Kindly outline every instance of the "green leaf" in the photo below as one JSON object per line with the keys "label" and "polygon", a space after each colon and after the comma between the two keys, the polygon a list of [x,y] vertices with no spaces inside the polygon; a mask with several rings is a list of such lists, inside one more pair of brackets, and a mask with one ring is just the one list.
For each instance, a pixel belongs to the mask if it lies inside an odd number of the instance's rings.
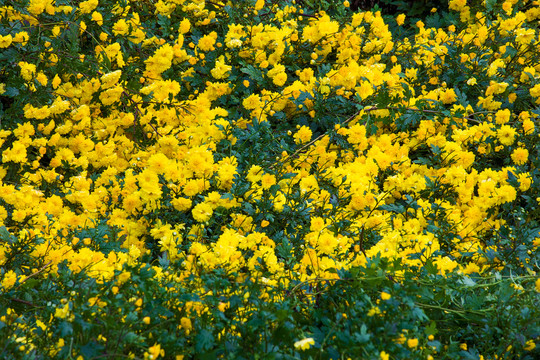
{"label": "green leaf", "polygon": [[215,340],[214,341],[214,336],[209,330],[203,329],[197,335],[195,339],[195,348],[197,352],[202,352],[210,349],[214,344]]}
{"label": "green leaf", "polygon": [[93,358],[103,353],[103,350],[106,348],[101,344],[97,342],[93,341],[82,346],[80,351],[84,358]]}
{"label": "green leaf", "polygon": [[7,87],[5,92],[1,95],[14,98],[18,96],[19,96],[20,93],[18,89],[14,87]]}
{"label": "green leaf", "polygon": [[438,332],[437,328],[436,323],[435,321],[431,321],[429,325],[426,327],[424,331],[427,336],[432,335],[436,335]]}
{"label": "green leaf", "polygon": [[474,280],[467,276],[464,276],[463,278],[459,280],[459,282],[469,287],[475,286],[476,284],[476,282]]}
{"label": "green leaf", "polygon": [[261,71],[253,66],[254,65],[248,65],[248,66],[241,68],[240,71],[245,74],[249,76],[249,77],[257,82],[263,82],[264,78]]}
{"label": "green leaf", "polygon": [[485,5],[487,12],[491,12],[493,11],[496,4],[497,4],[497,0],[485,0]]}

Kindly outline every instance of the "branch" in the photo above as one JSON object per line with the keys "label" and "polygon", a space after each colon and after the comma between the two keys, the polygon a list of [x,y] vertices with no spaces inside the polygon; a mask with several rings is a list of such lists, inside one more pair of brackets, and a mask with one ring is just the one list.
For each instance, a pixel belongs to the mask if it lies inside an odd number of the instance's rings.
{"label": "branch", "polygon": [[[320,139],[327,135],[327,133],[324,133],[319,136],[306,144],[298,149],[293,153],[289,155],[282,159],[280,159],[274,162],[274,163],[268,168],[273,169],[278,162],[287,160],[288,159],[296,155],[302,151],[306,148],[310,146]],[[353,120],[361,111],[362,110],[360,110],[346,120],[345,120],[343,124],[346,124]],[[363,110],[366,111],[366,109]]]}
{"label": "branch", "polygon": [[21,284],[32,277],[36,276],[37,275],[43,271],[52,264],[52,260],[51,260],[40,269],[34,273],[26,277],[22,280],[20,282]]}
{"label": "branch", "polygon": [[[273,169],[279,161],[284,161],[296,155],[322,138],[328,134],[324,133],[306,144],[298,149],[293,153],[289,155],[282,159],[276,161],[268,168]],[[353,115],[343,122],[342,125],[346,124],[356,118],[356,116],[362,112],[369,112],[378,110],[404,110],[398,107],[387,107],[379,108],[376,106],[371,106],[358,111]],[[419,109],[407,107],[403,109],[406,110],[421,112],[437,114],[441,112],[437,110],[423,109]],[[473,122],[480,124],[481,122],[477,120],[470,117],[461,117],[467,120]],[[481,112],[477,112],[470,115],[475,115]]]}

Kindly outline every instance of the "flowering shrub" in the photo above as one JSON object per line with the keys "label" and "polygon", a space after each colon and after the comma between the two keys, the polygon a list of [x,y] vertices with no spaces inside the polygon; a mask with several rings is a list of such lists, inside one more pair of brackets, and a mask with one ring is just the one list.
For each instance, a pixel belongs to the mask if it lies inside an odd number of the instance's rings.
{"label": "flowering shrub", "polygon": [[245,0],[224,3],[200,0],[98,1],[29,0],[0,7],[0,148],[0,354],[2,358],[231,358],[399,358],[533,359],[538,355],[540,282],[537,278],[540,240],[538,119],[540,115],[539,1],[492,1],[468,6],[465,0],[450,0],[446,11],[411,24],[406,14],[383,16],[380,11],[349,11],[348,3]]}

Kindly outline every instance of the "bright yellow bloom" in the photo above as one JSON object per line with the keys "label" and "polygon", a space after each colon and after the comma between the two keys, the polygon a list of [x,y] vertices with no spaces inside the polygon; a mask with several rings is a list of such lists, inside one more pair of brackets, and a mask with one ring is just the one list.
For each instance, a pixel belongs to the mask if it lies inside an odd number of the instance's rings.
{"label": "bright yellow bloom", "polygon": [[412,338],[414,339],[408,339],[407,342],[408,347],[413,348],[417,347],[418,346],[418,342],[419,342],[417,338]]}
{"label": "bright yellow bloom", "polygon": [[147,360],[152,360],[156,359],[161,356],[164,357],[165,353],[165,352],[161,347],[159,344],[156,344],[154,345],[148,349],[148,351],[144,353],[144,359]]}
{"label": "bright yellow bloom", "polygon": [[4,275],[4,277],[1,282],[2,287],[6,290],[10,289],[16,283],[17,277],[16,273],[12,270],[8,270]]}
{"label": "bright yellow bloom", "polygon": [[18,141],[14,142],[12,147],[4,151],[2,155],[2,161],[5,162],[9,162],[9,161],[17,163],[23,163],[27,161],[27,153],[26,146],[22,142]]}
{"label": "bright yellow bloom", "polygon": [[499,140],[501,144],[506,145],[508,146],[513,144],[515,139],[516,131],[514,128],[509,125],[503,125],[497,132],[497,137]]}
{"label": "bright yellow bloom", "polygon": [[294,347],[297,349],[302,350],[306,350],[310,348],[311,346],[315,344],[315,342],[313,338],[305,338],[294,343]]}
{"label": "bright yellow bloom", "polygon": [[104,25],[103,24],[103,18],[100,12],[94,11],[92,14],[92,20],[98,24],[100,26]]}
{"label": "bright yellow bloom", "polygon": [[254,9],[256,10],[260,10],[264,7],[265,1],[263,0],[257,0],[255,4],[255,5]]}
{"label": "bright yellow bloom", "polygon": [[209,220],[213,214],[213,210],[211,206],[208,204],[204,202],[197,204],[192,210],[192,214],[194,219],[199,222],[205,222]]}
{"label": "bright yellow bloom", "polygon": [[79,9],[82,14],[88,14],[90,13],[98,6],[99,2],[98,0],[86,0],[88,1],[84,1],[79,4]]}
{"label": "bright yellow bloom", "polygon": [[117,36],[122,36],[128,34],[129,30],[129,26],[127,22],[123,19],[120,19],[114,24],[112,30],[113,30],[113,34]]}
{"label": "bright yellow bloom", "polygon": [[211,75],[216,79],[223,79],[227,78],[232,68],[232,66],[226,64],[224,56],[222,54],[216,61],[215,66],[211,71]]}
{"label": "bright yellow bloom", "polygon": [[186,317],[182,317],[180,320],[180,324],[181,328],[182,328],[187,332],[191,331],[192,329],[192,323],[190,319]]}
{"label": "bright yellow bloom", "polygon": [[12,43],[13,39],[11,34],[8,34],[4,36],[0,35],[0,48],[5,48],[9,47]]}
{"label": "bright yellow bloom", "polygon": [[297,133],[294,135],[294,139],[296,144],[302,144],[306,143],[311,140],[312,135],[312,131],[308,127],[304,125],[305,126],[301,126]]}
{"label": "bright yellow bloom", "polygon": [[69,314],[69,303],[66,303],[64,307],[58,308],[55,309],[55,314],[54,316],[61,319],[65,319]]}
{"label": "bright yellow bloom", "polygon": [[525,148],[516,148],[511,155],[512,161],[517,165],[521,165],[525,164],[528,160],[529,153],[527,149]]}

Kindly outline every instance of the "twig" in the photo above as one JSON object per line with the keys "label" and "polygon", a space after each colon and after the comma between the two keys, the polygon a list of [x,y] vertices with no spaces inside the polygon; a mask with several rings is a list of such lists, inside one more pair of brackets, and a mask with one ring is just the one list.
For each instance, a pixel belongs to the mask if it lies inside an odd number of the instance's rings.
{"label": "twig", "polygon": [[[128,99],[133,106],[134,104],[135,110],[135,121],[143,130],[144,133],[144,129],[140,123],[138,119],[138,115],[141,115],[141,118],[143,115],[139,109],[138,107],[138,103],[136,103],[126,91],[123,91],[123,93]],[[148,124],[158,136],[162,137],[164,135],[161,135],[158,131],[152,124],[148,123]]]}
{"label": "twig", "polygon": [[21,285],[23,283],[30,278],[35,276],[42,272],[44,270],[52,264],[52,260],[51,260],[40,269],[34,273],[33,273],[25,278],[21,281],[20,280]]}
{"label": "twig", "polygon": [[366,258],[367,258],[366,251],[365,253],[364,246],[364,236],[365,224],[362,228],[360,235],[359,242],[359,246],[361,251]]}
{"label": "twig", "polygon": [[298,13],[297,15],[311,18],[318,19],[318,17],[314,15],[306,14],[302,13]]}
{"label": "twig", "polygon": [[[407,108],[402,109],[404,110],[415,111],[420,112],[438,114],[442,112],[438,110],[423,109],[420,109],[407,107]],[[364,109],[364,111],[385,110],[402,110],[401,108],[395,107],[390,107],[378,108],[375,106],[372,107],[367,109]],[[480,123],[480,121],[472,118],[470,117],[460,117],[462,118],[473,122]],[[479,113],[481,112],[477,112],[472,114],[470,115],[474,115]]]}
{"label": "twig", "polygon": [[[272,169],[276,166],[277,162],[284,161],[294,156],[295,156],[306,148],[310,146],[320,139],[327,135],[328,134],[324,133],[319,136],[306,144],[298,149],[293,153],[287,156],[283,159],[278,160],[273,163],[269,168]],[[360,110],[346,120],[345,120],[343,124],[346,124],[354,119],[362,110]],[[366,109],[363,110],[366,111]]]}
{"label": "twig", "polygon": [[31,302],[16,298],[11,298],[10,300],[12,301],[21,303],[29,306],[36,307],[38,307],[35,304],[31,303]]}
{"label": "twig", "polygon": [[[289,155],[282,159],[276,161],[268,168],[272,169],[276,166],[278,162],[286,160],[296,155],[322,138],[328,134],[324,133],[319,136],[298,149],[293,153]],[[403,110],[398,107],[389,107],[379,108],[376,106],[372,106],[358,111],[342,123],[343,125],[348,123],[353,120],[356,116],[362,112],[369,112],[378,110]],[[404,110],[416,111],[420,112],[437,114],[441,112],[437,110],[423,109],[419,109],[407,107],[403,109]],[[480,124],[481,121],[474,119],[470,117],[460,117],[467,120],[473,122]],[[476,112],[470,115],[474,115],[483,112]]]}

